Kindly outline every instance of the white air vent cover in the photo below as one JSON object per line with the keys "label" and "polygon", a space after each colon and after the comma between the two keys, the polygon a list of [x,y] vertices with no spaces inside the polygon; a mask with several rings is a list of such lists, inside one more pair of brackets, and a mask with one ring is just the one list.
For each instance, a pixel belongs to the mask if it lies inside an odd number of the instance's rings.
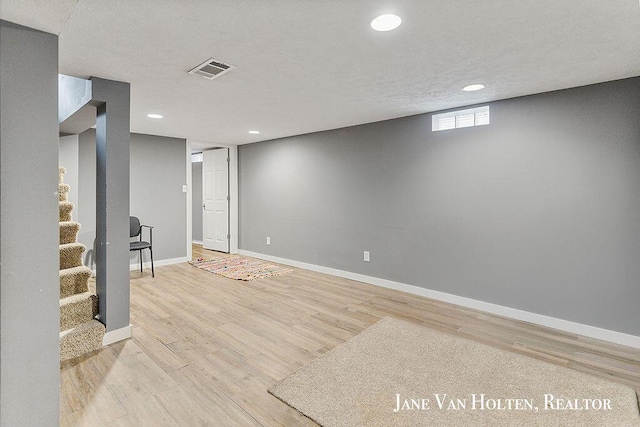
{"label": "white air vent cover", "polygon": [[193,74],[201,76],[210,80],[214,79],[236,67],[217,61],[211,58],[189,71],[189,74]]}

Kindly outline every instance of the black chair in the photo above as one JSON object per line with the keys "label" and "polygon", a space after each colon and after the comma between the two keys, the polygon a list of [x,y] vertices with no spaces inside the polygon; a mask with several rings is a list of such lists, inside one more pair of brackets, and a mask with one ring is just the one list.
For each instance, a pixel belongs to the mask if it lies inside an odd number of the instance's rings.
{"label": "black chair", "polygon": [[[143,249],[149,249],[151,259],[152,277],[155,277],[154,272],[153,258],[152,247],[152,233],[153,227],[146,225],[141,225],[140,220],[136,217],[130,215],[130,238],[139,237],[139,241],[130,241],[130,251],[140,251],[140,272],[142,273],[143,269],[142,252]],[[142,238],[142,228],[145,227],[149,229],[149,242],[143,241]]]}

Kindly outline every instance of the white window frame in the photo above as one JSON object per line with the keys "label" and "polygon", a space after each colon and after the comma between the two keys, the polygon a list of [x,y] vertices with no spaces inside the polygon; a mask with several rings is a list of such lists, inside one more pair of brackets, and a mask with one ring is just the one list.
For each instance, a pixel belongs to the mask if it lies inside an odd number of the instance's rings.
{"label": "white window frame", "polygon": [[[489,105],[467,109],[453,111],[432,115],[432,131],[438,131],[462,128],[467,127],[481,126],[490,124],[490,108]],[[470,125],[469,116],[473,114],[473,124]]]}

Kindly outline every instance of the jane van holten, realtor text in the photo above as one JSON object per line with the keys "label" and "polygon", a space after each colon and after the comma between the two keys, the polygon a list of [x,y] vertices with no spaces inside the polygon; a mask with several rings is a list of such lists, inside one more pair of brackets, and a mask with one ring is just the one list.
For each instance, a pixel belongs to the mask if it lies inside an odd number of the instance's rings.
{"label": "jane van holten, realtor text", "polygon": [[435,394],[428,398],[403,398],[400,394],[396,394],[394,413],[402,411],[413,411],[417,410],[424,411],[433,409],[454,411],[467,410],[485,410],[532,411],[536,412],[540,410],[576,410],[581,411],[586,410],[607,411],[611,410],[611,400],[596,398],[590,399],[584,398],[576,399],[558,398],[551,394],[543,394],[544,406],[537,406],[534,399],[514,398],[491,398],[483,394],[471,394],[465,398],[452,397],[446,394]]}

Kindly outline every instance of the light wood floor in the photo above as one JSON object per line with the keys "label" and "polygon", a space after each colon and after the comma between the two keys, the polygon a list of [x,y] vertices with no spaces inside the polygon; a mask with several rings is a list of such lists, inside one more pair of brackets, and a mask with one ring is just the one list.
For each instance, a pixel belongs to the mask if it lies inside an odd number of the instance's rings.
{"label": "light wood floor", "polygon": [[[287,275],[250,282],[233,281],[185,264],[157,268],[155,280],[148,271],[131,273],[131,318],[133,338],[61,365],[61,425],[112,426],[275,426],[311,426],[315,424],[266,392],[270,385],[386,316],[393,316],[504,349],[630,385],[640,393],[640,351],[549,329],[374,286],[299,269]],[[223,255],[194,246],[194,257],[217,257]]]}

